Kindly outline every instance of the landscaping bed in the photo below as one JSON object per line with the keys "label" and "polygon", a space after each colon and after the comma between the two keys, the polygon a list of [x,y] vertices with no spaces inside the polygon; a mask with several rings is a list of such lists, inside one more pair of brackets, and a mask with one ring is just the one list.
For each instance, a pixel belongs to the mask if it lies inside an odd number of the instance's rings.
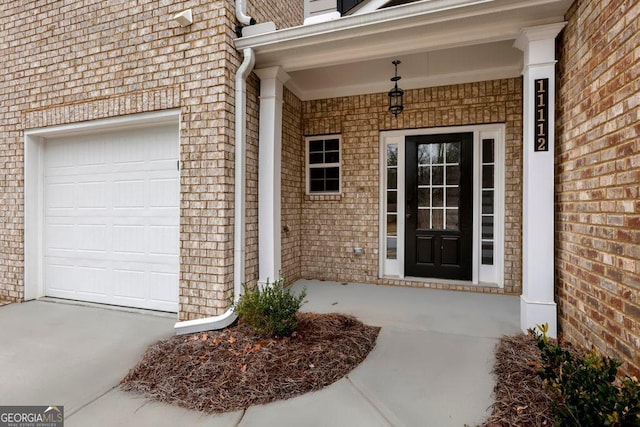
{"label": "landscaping bed", "polygon": [[298,327],[291,337],[267,339],[256,334],[253,329],[241,321],[228,329],[174,337],[157,343],[149,348],[143,358],[120,383],[124,390],[135,391],[158,400],[179,405],[187,408],[209,412],[227,412],[243,409],[250,406],[289,398],[322,388],[340,379],[362,362],[375,345],[379,328],[365,325],[351,316],[332,314],[297,313]]}
{"label": "landscaping bed", "polygon": [[494,369],[496,384],[494,391],[495,402],[492,406],[492,413],[482,426],[487,427],[503,427],[554,426],[554,417],[551,408],[552,398],[544,388],[543,381],[536,373],[537,368],[541,362],[540,352],[534,339],[530,335],[521,334],[513,336],[506,336],[502,338],[496,350],[496,358]]}

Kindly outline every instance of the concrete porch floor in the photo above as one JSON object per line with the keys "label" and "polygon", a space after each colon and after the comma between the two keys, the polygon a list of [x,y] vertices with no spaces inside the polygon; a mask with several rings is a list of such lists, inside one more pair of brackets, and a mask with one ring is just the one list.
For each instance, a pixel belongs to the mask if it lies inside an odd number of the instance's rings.
{"label": "concrete porch floor", "polygon": [[293,290],[308,289],[304,311],[349,313],[369,324],[382,326],[377,345],[364,362],[344,378],[320,391],[288,400],[221,415],[208,415],[152,401],[117,389],[117,383],[136,362],[149,344],[172,334],[173,320],[148,314],[128,313],[116,310],[37,301],[0,307],[0,361],[0,404],[63,404],[65,408],[66,426],[174,426],[378,426],[454,426],[473,425],[482,422],[492,401],[494,348],[501,335],[517,333],[519,329],[519,302],[518,297],[406,288],[302,280],[293,285]]}

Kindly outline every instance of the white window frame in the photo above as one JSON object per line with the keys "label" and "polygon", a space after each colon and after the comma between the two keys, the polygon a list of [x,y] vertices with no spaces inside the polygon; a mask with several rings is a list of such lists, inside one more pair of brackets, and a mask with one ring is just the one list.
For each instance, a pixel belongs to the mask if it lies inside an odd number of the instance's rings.
{"label": "white window frame", "polygon": [[[340,134],[330,134],[328,135],[318,135],[305,137],[305,181],[306,195],[312,196],[329,195],[342,195],[342,162],[343,158],[342,149],[342,138]],[[335,163],[320,163],[311,165],[309,162],[309,152],[310,142],[321,140],[329,140],[331,139],[337,139],[339,145],[338,149],[339,153],[339,162]],[[338,167],[339,172],[338,179],[338,191],[311,192],[310,187],[310,169],[317,168],[329,168],[331,167]]]}
{"label": "white window frame", "polygon": [[[379,277],[434,282],[458,282],[467,285],[497,286],[501,288],[504,286],[504,227],[505,153],[505,124],[491,124],[489,125],[478,125],[402,130],[380,132],[379,209]],[[404,276],[405,212],[405,137],[413,135],[435,135],[449,133],[473,133],[473,144],[474,148],[473,161],[474,186],[473,191],[473,220],[472,281],[455,281],[437,278],[410,278]],[[483,139],[494,139],[494,184],[495,188],[494,247],[494,266],[481,265],[481,198],[482,194],[481,171],[481,152]],[[387,178],[386,159],[387,147],[391,144],[397,144],[398,148],[397,187],[398,191],[397,198],[397,256],[395,260],[386,259],[386,235]]]}

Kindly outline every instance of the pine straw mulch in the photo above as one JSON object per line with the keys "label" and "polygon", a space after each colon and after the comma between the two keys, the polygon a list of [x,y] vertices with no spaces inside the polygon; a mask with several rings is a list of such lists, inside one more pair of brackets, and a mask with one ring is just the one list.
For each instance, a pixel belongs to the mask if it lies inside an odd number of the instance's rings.
{"label": "pine straw mulch", "polygon": [[325,387],[341,378],[363,361],[374,346],[380,328],[365,325],[351,316],[335,314],[298,313],[299,327],[292,337],[280,339],[265,339],[255,335],[249,326],[240,322],[229,329],[175,337],[159,342],[149,348],[143,358],[120,383],[124,390],[136,391],[158,400],[179,405],[187,408],[209,412],[226,412],[243,409],[250,406],[289,398]]}
{"label": "pine straw mulch", "polygon": [[550,408],[551,397],[544,389],[542,379],[536,375],[535,365],[541,362],[540,352],[533,338],[528,335],[521,334],[514,336],[506,336],[501,339],[496,351],[496,360],[494,368],[494,374],[496,378],[496,385],[494,389],[495,402],[492,406],[492,413],[482,427],[501,427],[554,426],[554,418]]}

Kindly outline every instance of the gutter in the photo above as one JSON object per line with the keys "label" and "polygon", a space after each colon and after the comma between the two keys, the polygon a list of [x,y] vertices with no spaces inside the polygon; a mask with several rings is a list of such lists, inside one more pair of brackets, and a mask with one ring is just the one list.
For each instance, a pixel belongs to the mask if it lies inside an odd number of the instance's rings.
{"label": "gutter", "polygon": [[[235,82],[235,196],[234,223],[234,277],[233,300],[234,304],[238,301],[242,292],[245,279],[246,240],[245,229],[246,220],[245,215],[246,193],[246,140],[247,136],[246,123],[246,100],[247,86],[246,79],[252,71],[255,65],[255,56],[252,48],[243,49],[244,59],[236,73]],[[231,325],[238,317],[231,306],[221,315],[199,319],[177,322],[174,327],[176,334],[180,335],[200,332],[210,330],[222,329]],[[245,14],[246,1],[237,0],[236,11],[239,22],[256,22]]]}

